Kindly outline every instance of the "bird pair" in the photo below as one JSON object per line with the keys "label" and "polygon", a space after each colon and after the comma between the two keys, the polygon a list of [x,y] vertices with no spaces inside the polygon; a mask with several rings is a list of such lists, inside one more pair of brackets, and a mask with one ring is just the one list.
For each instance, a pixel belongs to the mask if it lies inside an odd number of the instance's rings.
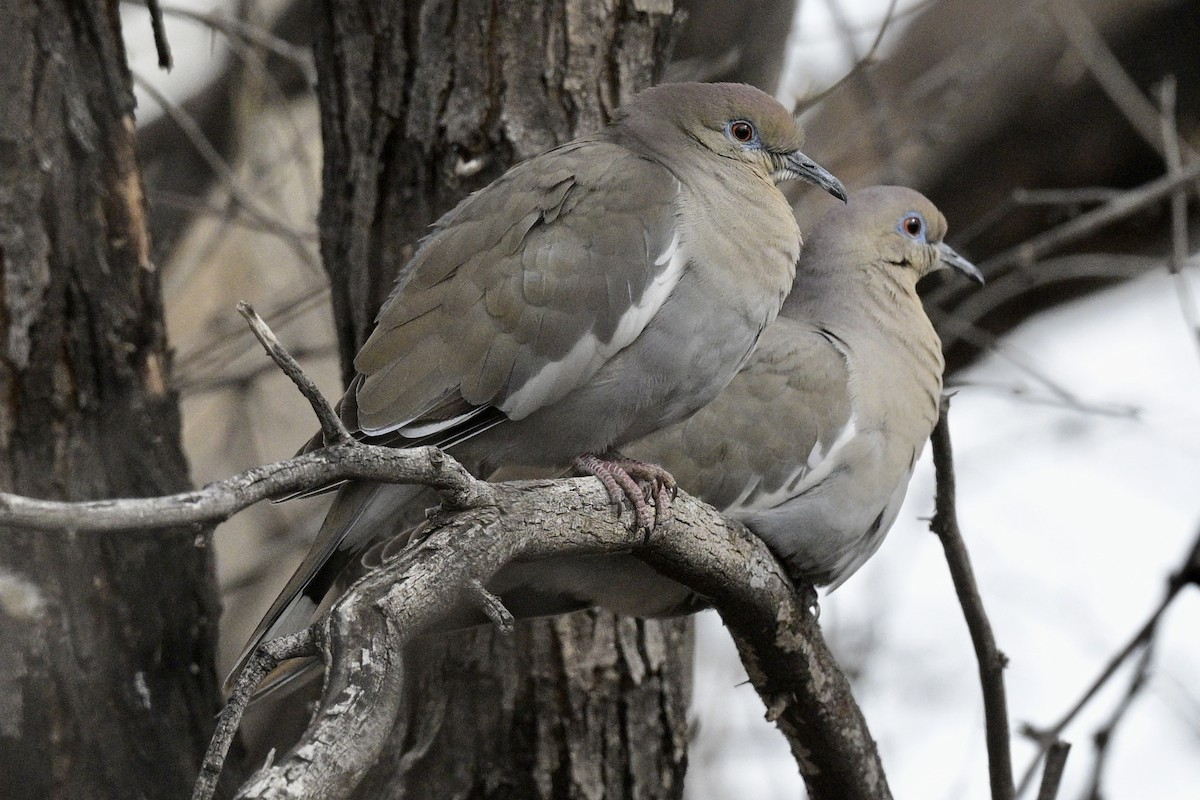
{"label": "bird pair", "polygon": [[[909,189],[878,187],[857,192],[817,225],[803,251],[797,222],[777,183],[800,178],[846,200],[841,182],[800,152],[801,130],[778,102],[752,87],[728,84],[674,84],[648,89],[615,114],[608,128],[520,164],[440,218],[406,266],[355,361],[356,375],[340,404],[341,417],[360,440],[398,446],[436,443],[484,478],[515,467],[561,468],[573,461],[634,501],[640,525],[655,521],[638,479],[678,485],[741,520],[768,544],[795,578],[820,585],[840,583],[870,556],[894,520],[917,456],[937,419],[943,365],[940,344],[914,289],[923,274],[949,267],[978,278],[976,269],[943,243],[947,222],[926,198]],[[423,488],[354,482],[340,488],[313,548],[252,637],[244,658],[263,640],[306,626],[342,572],[405,531]],[[514,564],[490,588],[521,613],[551,613],[593,603],[640,615],[672,613],[699,605],[692,593],[630,557]],[[668,494],[659,490],[654,506],[661,515]]]}

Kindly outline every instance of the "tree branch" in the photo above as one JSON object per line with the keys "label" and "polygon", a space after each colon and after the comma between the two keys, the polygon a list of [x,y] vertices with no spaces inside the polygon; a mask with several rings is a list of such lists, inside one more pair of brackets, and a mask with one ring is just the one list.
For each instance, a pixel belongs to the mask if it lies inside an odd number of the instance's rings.
{"label": "tree branch", "polygon": [[495,484],[496,504],[436,518],[427,536],[357,582],[330,610],[318,639],[330,668],[323,697],[311,724],[292,753],[252,778],[238,796],[249,798],[347,797],[382,748],[401,699],[402,653],[407,642],[438,630],[442,620],[478,603],[478,586],[485,585],[508,563],[551,557],[636,553],[671,578],[685,582],[711,599],[732,631],[752,679],[792,749],[813,798],[890,798],[874,745],[846,681],[824,645],[815,622],[761,541],[705,504],[681,493],[673,503],[674,521],[647,539],[613,514],[607,492],[592,478]]}
{"label": "tree branch", "polygon": [[443,493],[443,501],[456,508],[490,503],[491,486],[472,477],[457,461],[436,448],[425,447],[402,450],[350,442],[252,469],[192,491],[156,498],[129,498],[76,502],[41,500],[0,492],[0,524],[45,531],[63,530],[107,532],[223,521],[254,503],[284,495],[318,489],[346,480],[423,483]]}
{"label": "tree branch", "polygon": [[1039,728],[1026,723],[1021,732],[1039,745],[1039,750],[1026,769],[1018,786],[1018,794],[1023,794],[1031,783],[1038,765],[1053,749],[1065,729],[1126,661],[1137,652],[1152,645],[1159,623],[1178,595],[1188,585],[1200,585],[1200,531],[1198,531],[1179,569],[1168,578],[1165,595],[1155,610],[1125,646],[1113,657],[1070,709],[1051,727]]}
{"label": "tree branch", "polygon": [[[813,800],[890,800],[890,795],[876,748],[845,678],[824,643],[814,617],[762,541],[711,507],[681,493],[673,502],[672,520],[646,535],[614,515],[608,493],[595,478],[490,484],[475,479],[455,460],[435,448],[395,449],[365,445],[351,440],[282,462],[254,469],[196,491],[162,498],[60,503],[0,494],[0,523],[45,530],[122,530],[221,520],[261,499],[350,479],[427,484],[442,493],[446,512],[432,519],[427,534],[351,586],[310,629],[263,644],[240,679],[211,744],[193,795],[196,800],[211,799],[230,740],[256,684],[283,659],[320,653],[328,667],[323,697],[300,743],[278,763],[266,765],[239,790],[239,798],[342,798],[350,795],[383,748],[402,701],[402,650],[415,638],[439,631],[456,611],[482,608],[495,623],[505,627],[512,615],[484,588],[505,565],[551,557],[583,557],[633,553],[710,600],[731,630],[749,674],[775,722],[787,738]],[[333,412],[261,320],[247,306],[241,309],[272,356],[305,391],[322,419]]]}
{"label": "tree branch", "polygon": [[956,514],[956,488],[948,423],[949,397],[942,396],[939,420],[932,434],[933,459],[936,471],[936,512],[929,526],[942,542],[951,575],[976,653],[983,693],[992,800],[1011,800],[1015,796],[1006,694],[1003,672],[1008,660],[998,648],[980,596],[963,538],[959,529]]}

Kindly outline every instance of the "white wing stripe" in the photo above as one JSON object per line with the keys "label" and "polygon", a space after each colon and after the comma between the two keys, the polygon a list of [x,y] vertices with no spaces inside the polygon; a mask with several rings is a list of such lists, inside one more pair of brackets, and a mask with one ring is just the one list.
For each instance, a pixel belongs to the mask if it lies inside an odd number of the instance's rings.
{"label": "white wing stripe", "polygon": [[627,309],[618,321],[610,341],[604,344],[590,331],[578,340],[568,353],[559,361],[548,363],[498,406],[510,419],[519,420],[541,407],[559,399],[578,386],[597,371],[606,361],[637,338],[677,285],[688,260],[681,243],[680,233],[677,228],[670,244],[654,263],[668,265],[648,286],[638,302]]}

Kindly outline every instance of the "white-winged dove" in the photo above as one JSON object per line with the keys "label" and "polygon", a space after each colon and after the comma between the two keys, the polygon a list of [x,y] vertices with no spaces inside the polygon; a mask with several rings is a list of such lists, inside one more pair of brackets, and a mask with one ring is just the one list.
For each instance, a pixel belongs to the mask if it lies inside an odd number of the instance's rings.
{"label": "white-winged dove", "polygon": [[[847,204],[830,210],[808,235],[790,295],[745,367],[717,398],[691,417],[622,448],[629,456],[660,464],[675,476],[681,488],[735,517],[766,542],[795,580],[833,588],[841,584],[875,552],[898,514],[915,463],[938,418],[943,366],[942,347],[915,289],[919,279],[934,271],[950,268],[982,282],[978,269],[942,241],[948,228],[943,214],[922,194],[903,187],[873,187],[852,193]],[[491,587],[516,614],[556,613],[588,605],[600,605],[640,617],[695,611],[705,604],[685,587],[663,577],[632,556],[544,561],[506,568]]]}
{"label": "white-winged dove", "polygon": [[[844,199],[842,184],[799,151],[802,135],[793,117],[769,95],[742,84],[662,85],[645,91],[616,113],[609,127],[518,165],[444,215],[420,244],[354,362],[358,372],[339,407],[350,429],[366,441],[397,446],[442,445],[479,476],[513,465],[559,467],[586,453],[589,467],[613,489],[612,474],[631,484],[621,469],[593,457],[683,418],[713,399],[745,363],[765,327],[774,319],[792,282],[801,237],[789,205],[775,184],[792,178],[809,181]],[[341,487],[313,548],[251,638],[247,653],[260,641],[304,626],[341,568],[374,541],[393,532],[420,487],[351,483]]]}

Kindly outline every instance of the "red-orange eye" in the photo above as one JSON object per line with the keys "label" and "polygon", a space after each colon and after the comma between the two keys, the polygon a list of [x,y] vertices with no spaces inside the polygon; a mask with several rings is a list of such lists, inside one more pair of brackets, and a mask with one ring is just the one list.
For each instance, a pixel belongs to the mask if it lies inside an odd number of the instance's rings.
{"label": "red-orange eye", "polygon": [[729,132],[732,137],[739,142],[744,143],[752,142],[756,137],[754,126],[749,122],[742,120],[737,120],[729,124]]}
{"label": "red-orange eye", "polygon": [[904,231],[909,235],[914,238],[921,236],[924,231],[924,221],[918,216],[913,215],[905,218],[902,223]]}

